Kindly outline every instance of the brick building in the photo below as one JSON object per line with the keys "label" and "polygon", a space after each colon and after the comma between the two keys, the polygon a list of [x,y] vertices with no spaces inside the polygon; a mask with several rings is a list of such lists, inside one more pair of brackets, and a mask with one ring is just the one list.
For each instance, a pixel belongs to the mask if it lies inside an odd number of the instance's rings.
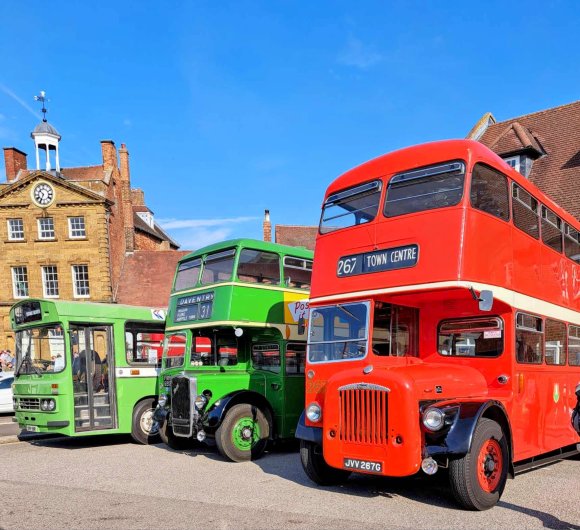
{"label": "brick building", "polygon": [[491,149],[532,182],[559,205],[580,220],[580,100],[572,103],[498,122],[491,113],[486,113],[475,125],[467,137],[479,141]]}
{"label": "brick building", "polygon": [[[304,247],[311,250],[314,250],[316,236],[318,231],[318,226],[294,225],[276,225],[274,229],[274,242],[291,246]],[[264,241],[272,241],[272,228],[269,210],[265,210],[263,225],[263,237]]]}
{"label": "brick building", "polygon": [[[146,205],[143,191],[131,187],[129,152],[123,143],[118,151],[112,140],[101,141],[102,165],[66,168],[60,167],[59,152],[60,134],[44,119],[31,134],[35,143],[36,169],[27,168],[27,154],[14,147],[4,147],[6,183],[0,184],[0,348],[13,348],[8,315],[9,307],[18,300],[29,297],[68,299],[166,307],[176,262],[185,253],[177,251],[179,247],[156,223],[152,212]],[[46,162],[41,170],[41,154]]]}

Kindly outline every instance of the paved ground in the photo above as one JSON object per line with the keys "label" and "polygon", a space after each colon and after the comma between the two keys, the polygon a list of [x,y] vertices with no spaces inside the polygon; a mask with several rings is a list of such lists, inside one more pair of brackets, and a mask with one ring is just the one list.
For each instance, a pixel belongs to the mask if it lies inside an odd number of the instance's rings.
{"label": "paved ground", "polygon": [[10,436],[17,435],[20,431],[17,424],[12,422],[13,414],[8,414],[0,413],[0,439],[5,436]]}
{"label": "paved ground", "polygon": [[64,440],[60,439],[0,444],[0,528],[216,528],[225,529],[266,528],[410,528],[529,529],[540,528],[580,530],[580,458],[571,459],[524,474],[509,482],[500,504],[489,512],[463,512],[454,505],[442,476],[401,479],[387,479],[356,476],[343,488],[316,488],[303,474],[297,452],[288,449],[274,451],[255,463],[235,464],[223,461],[214,450],[208,449],[175,452],[162,445],[145,447],[132,444],[124,437],[93,437],[89,439]]}

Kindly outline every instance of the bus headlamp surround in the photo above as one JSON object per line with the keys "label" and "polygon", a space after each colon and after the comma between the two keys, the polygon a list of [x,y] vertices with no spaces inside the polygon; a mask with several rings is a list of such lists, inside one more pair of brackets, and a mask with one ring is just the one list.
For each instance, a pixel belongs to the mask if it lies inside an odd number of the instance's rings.
{"label": "bus headlamp surround", "polygon": [[40,403],[40,409],[44,411],[54,411],[56,407],[56,404],[54,399],[42,399]]}
{"label": "bus headlamp surround", "polygon": [[321,420],[322,412],[321,408],[319,404],[314,402],[307,407],[306,411],[306,415],[309,420],[313,423],[317,423]]}
{"label": "bus headlamp surround", "polygon": [[205,407],[208,401],[208,398],[204,395],[202,394],[197,396],[194,402],[195,407],[198,411],[202,411]]}
{"label": "bus headlamp surround", "polygon": [[428,430],[433,431],[438,431],[444,426],[445,422],[445,413],[441,409],[434,407],[427,409],[423,414],[423,419],[422,417],[423,424]]}

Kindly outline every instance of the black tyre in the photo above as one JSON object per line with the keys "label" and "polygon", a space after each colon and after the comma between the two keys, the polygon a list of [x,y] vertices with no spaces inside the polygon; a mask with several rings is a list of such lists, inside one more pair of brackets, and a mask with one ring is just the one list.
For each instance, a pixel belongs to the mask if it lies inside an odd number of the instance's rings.
{"label": "black tyre", "polygon": [[139,402],[135,407],[133,412],[131,436],[135,442],[146,445],[158,443],[162,440],[159,435],[159,428],[158,423],[153,420],[153,415],[155,408],[155,399],[146,399]]}
{"label": "black tyre", "polygon": [[351,473],[350,471],[335,468],[328,465],[324,459],[322,452],[322,448],[317,444],[313,442],[301,440],[300,445],[300,454],[302,466],[305,472],[310,479],[318,485],[329,486],[340,484],[346,481],[349,477]]}
{"label": "black tyre", "polygon": [[190,438],[185,438],[176,436],[173,432],[172,427],[169,423],[170,415],[168,415],[162,426],[159,429],[159,434],[162,442],[168,446],[172,449],[179,450],[184,450],[192,447],[194,441]]}
{"label": "black tyre", "polygon": [[241,462],[258,459],[263,454],[270,436],[270,424],[264,413],[258,407],[248,404],[240,404],[232,407],[226,414],[225,418],[216,432],[215,439],[220,454],[234,462]]}
{"label": "black tyre", "polygon": [[501,427],[493,420],[483,418],[477,423],[470,451],[462,458],[450,461],[449,474],[451,488],[455,498],[462,507],[472,510],[486,510],[497,504],[503,492],[507,479],[509,463],[509,450],[507,441]]}

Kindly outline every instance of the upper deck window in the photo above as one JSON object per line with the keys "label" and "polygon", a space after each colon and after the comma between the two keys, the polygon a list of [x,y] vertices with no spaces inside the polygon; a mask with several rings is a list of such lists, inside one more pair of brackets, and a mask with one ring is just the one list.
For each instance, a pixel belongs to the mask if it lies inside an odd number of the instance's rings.
{"label": "upper deck window", "polygon": [[470,194],[471,204],[474,208],[485,212],[504,220],[509,220],[509,201],[508,182],[506,177],[501,173],[487,166],[477,163],[473,169]]}
{"label": "upper deck window", "polygon": [[330,195],[325,202],[320,223],[320,233],[322,234],[331,232],[339,229],[366,223],[374,219],[378,210],[382,185],[380,181],[373,181]]}
{"label": "upper deck window", "polygon": [[201,269],[201,264],[202,262],[200,258],[196,258],[179,264],[177,271],[174,288],[174,291],[178,291],[196,286],[198,282]]}
{"label": "upper deck window", "polygon": [[384,212],[385,216],[390,217],[411,213],[457,205],[460,201],[463,194],[463,189],[465,173],[465,166],[463,162],[455,161],[410,171],[393,176],[389,182],[385,203]]}
{"label": "upper deck window", "polygon": [[312,270],[312,260],[285,256],[283,262],[284,278],[285,286],[302,289],[310,289]]}
{"label": "upper deck window", "polygon": [[231,280],[233,271],[234,262],[235,248],[207,255],[204,260],[204,264],[201,279],[201,284],[204,285]]}
{"label": "upper deck window", "polygon": [[563,251],[562,235],[562,220],[553,212],[546,207],[542,205],[542,240],[546,245],[560,253]]}
{"label": "upper deck window", "polygon": [[241,249],[239,260],[237,274],[239,280],[245,282],[269,284],[280,284],[280,259],[278,254],[248,249]]}
{"label": "upper deck window", "polygon": [[503,352],[504,344],[503,324],[500,318],[479,318],[450,320],[444,321],[439,325],[438,342],[438,350],[441,355],[450,356],[485,357],[497,357]]}
{"label": "upper deck window", "polygon": [[514,225],[518,228],[534,238],[539,239],[539,226],[538,201],[517,184],[513,183],[512,188],[512,212]]}
{"label": "upper deck window", "polygon": [[565,223],[564,238],[564,247],[565,255],[577,263],[580,263],[580,232],[576,230],[569,225]]}

